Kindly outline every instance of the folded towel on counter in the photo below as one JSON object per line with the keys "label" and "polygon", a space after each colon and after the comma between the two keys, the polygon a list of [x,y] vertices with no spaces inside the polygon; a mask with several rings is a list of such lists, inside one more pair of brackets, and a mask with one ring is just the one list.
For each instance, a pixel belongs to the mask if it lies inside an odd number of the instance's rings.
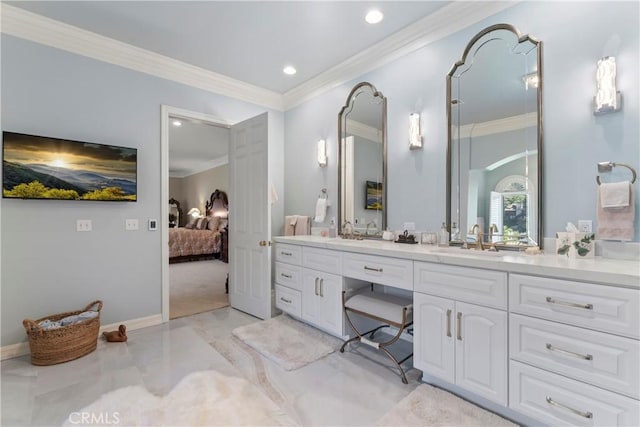
{"label": "folded towel on counter", "polygon": [[600,183],[599,190],[602,208],[608,209],[609,208],[621,208],[628,207],[630,203],[631,183],[628,181],[621,181],[623,182],[609,183]]}
{"label": "folded towel on counter", "polygon": [[[596,235],[598,239],[609,240],[632,241],[634,237],[635,205],[633,186],[627,180],[626,185],[626,191],[628,194],[628,203],[626,207],[604,208],[602,202],[603,195],[600,189],[597,193],[597,220],[598,222]],[[598,187],[604,186],[604,183]]]}
{"label": "folded towel on counter", "polygon": [[285,219],[285,226],[284,235],[287,236],[291,236],[295,235],[295,229],[298,218],[297,214],[290,216],[286,216]]}
{"label": "folded towel on counter", "polygon": [[285,217],[285,229],[284,236],[305,235],[311,235],[311,216],[292,215]]}
{"label": "folded towel on counter", "polygon": [[314,220],[317,224],[318,223],[324,222],[326,215],[327,208],[328,204],[328,199],[326,198],[319,198],[317,201]]}

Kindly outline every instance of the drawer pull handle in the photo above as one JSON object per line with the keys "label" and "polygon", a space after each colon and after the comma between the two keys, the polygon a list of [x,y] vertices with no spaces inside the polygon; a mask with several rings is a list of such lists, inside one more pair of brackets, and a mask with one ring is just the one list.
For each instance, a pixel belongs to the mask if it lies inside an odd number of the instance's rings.
{"label": "drawer pull handle", "polygon": [[284,297],[280,297],[280,300],[285,302],[286,303],[291,304],[292,302],[292,300],[286,299]]}
{"label": "drawer pull handle", "polygon": [[575,414],[585,418],[591,419],[594,415],[590,412],[585,412],[577,410],[561,403],[554,401],[550,396],[546,396],[546,401],[550,404],[557,407],[567,410]]}
{"label": "drawer pull handle", "polygon": [[556,300],[550,297],[546,297],[546,301],[550,303],[561,305],[562,305],[590,310],[594,309],[592,304],[582,304],[564,301],[558,300]]}
{"label": "drawer pull handle", "polygon": [[448,309],[446,313],[447,319],[447,326],[446,333],[447,337],[451,337],[452,336],[451,331],[451,313],[452,313],[451,309]]}
{"label": "drawer pull handle", "polygon": [[592,360],[593,356],[589,354],[584,355],[582,354],[567,350],[566,350],[556,347],[549,343],[547,343],[545,347],[551,351],[553,351],[561,353],[578,358],[586,360]]}
{"label": "drawer pull handle", "polygon": [[283,273],[281,273],[281,276],[286,278],[291,279],[292,277],[291,275]]}
{"label": "drawer pull handle", "polygon": [[365,271],[366,270],[378,272],[382,273],[383,272],[383,268],[380,268],[370,267],[366,265],[364,267]]}
{"label": "drawer pull handle", "polygon": [[290,252],[281,251],[281,255],[288,256],[292,256],[292,253]]}
{"label": "drawer pull handle", "polygon": [[459,312],[457,314],[457,339],[461,341],[462,339],[461,328],[462,330],[462,321],[461,323],[462,318],[462,314],[463,313]]}

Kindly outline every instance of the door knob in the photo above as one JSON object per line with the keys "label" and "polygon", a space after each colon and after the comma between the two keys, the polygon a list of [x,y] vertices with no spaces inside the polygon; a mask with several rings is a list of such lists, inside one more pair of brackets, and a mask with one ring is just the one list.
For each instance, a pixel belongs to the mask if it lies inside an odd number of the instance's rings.
{"label": "door knob", "polygon": [[262,247],[267,246],[267,242],[263,240],[259,242],[259,245]]}

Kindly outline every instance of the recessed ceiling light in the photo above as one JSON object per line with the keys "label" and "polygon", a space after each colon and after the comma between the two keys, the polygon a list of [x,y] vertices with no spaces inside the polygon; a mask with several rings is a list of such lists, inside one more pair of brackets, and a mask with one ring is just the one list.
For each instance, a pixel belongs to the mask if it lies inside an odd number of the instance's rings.
{"label": "recessed ceiling light", "polygon": [[382,12],[376,9],[375,9],[368,12],[365,17],[365,21],[370,24],[374,24],[378,23],[382,21],[384,16]]}
{"label": "recessed ceiling light", "polygon": [[285,68],[284,66],[283,72],[288,75],[292,75],[296,74],[297,70],[292,66],[286,66]]}
{"label": "recessed ceiling light", "polygon": [[182,122],[178,120],[175,120],[171,123],[175,126],[178,127],[182,126]]}

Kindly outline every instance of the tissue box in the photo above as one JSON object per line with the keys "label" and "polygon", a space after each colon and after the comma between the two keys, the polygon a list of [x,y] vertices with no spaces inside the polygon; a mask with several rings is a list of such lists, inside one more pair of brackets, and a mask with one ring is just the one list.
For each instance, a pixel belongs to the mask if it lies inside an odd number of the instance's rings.
{"label": "tissue box", "polygon": [[595,246],[594,242],[595,238],[594,234],[590,233],[560,232],[556,232],[556,253],[559,255],[566,256],[570,258],[590,258],[594,257],[595,250]]}

